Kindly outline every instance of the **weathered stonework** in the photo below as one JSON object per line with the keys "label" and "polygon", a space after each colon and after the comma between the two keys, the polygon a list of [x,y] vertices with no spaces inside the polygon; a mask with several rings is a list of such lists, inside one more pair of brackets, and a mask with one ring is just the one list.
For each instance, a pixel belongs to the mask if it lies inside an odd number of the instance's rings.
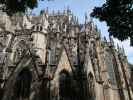
{"label": "weathered stonework", "polygon": [[[129,83],[130,75],[128,68],[128,62],[123,48],[118,47],[116,50],[111,36],[108,42],[105,37],[103,40],[100,35],[100,32],[94,24],[92,20],[88,21],[87,16],[85,16],[85,24],[79,24],[77,18],[73,15],[69,9],[67,11],[49,14],[47,10],[42,11],[39,16],[29,16],[21,14],[17,14],[11,17],[7,16],[5,13],[1,12],[4,15],[0,15],[0,55],[0,80],[1,91],[4,90],[5,91],[1,100],[65,100],[133,100],[133,92]],[[32,79],[30,87],[30,92],[28,97],[24,97],[21,95],[17,98],[14,87],[18,80],[19,73],[23,72],[23,68],[28,68],[32,75]],[[21,81],[20,82],[28,81],[24,79]],[[24,87],[27,83],[23,83]]]}

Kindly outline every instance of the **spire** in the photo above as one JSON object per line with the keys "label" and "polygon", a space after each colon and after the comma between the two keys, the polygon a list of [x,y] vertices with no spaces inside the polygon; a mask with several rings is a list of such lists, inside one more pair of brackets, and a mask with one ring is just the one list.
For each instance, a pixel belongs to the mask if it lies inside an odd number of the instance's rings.
{"label": "spire", "polygon": [[117,48],[118,52],[120,52],[120,48],[117,42]]}
{"label": "spire", "polygon": [[104,37],[104,42],[107,43],[107,40],[105,36]]}
{"label": "spire", "polygon": [[52,15],[55,15],[54,9],[52,12]]}
{"label": "spire", "polygon": [[109,38],[111,46],[114,46],[114,41],[112,37],[110,35]]}
{"label": "spire", "polygon": [[66,10],[63,10],[63,14],[65,15],[66,14]]}
{"label": "spire", "polygon": [[93,20],[93,18],[91,16],[89,22],[92,29],[92,31],[95,27]]}
{"label": "spire", "polygon": [[77,16],[76,23],[78,26],[79,22],[78,17]]}
{"label": "spire", "polygon": [[44,13],[47,18],[48,18],[48,6],[45,11],[44,9]]}
{"label": "spire", "polygon": [[99,34],[99,38],[101,38],[101,30],[99,28],[98,32]]}
{"label": "spire", "polygon": [[71,20],[71,24],[74,24],[74,15],[72,14]]}
{"label": "spire", "polygon": [[119,52],[120,54],[124,56],[123,47],[120,47]]}
{"label": "spire", "polygon": [[97,25],[94,25],[95,31],[98,32],[98,30]]}
{"label": "spire", "polygon": [[88,22],[88,17],[86,12],[85,15],[85,26]]}
{"label": "spire", "polygon": [[123,45],[122,46],[122,52],[125,57],[126,55]]}
{"label": "spire", "polygon": [[49,12],[48,6],[46,9],[46,14],[50,13]]}
{"label": "spire", "polygon": [[58,10],[58,15],[60,15],[60,10]]}
{"label": "spire", "polygon": [[90,23],[93,23],[93,19],[94,18],[90,17]]}
{"label": "spire", "polygon": [[68,5],[67,10],[67,11],[68,16],[71,12],[70,8],[69,7]]}
{"label": "spire", "polygon": [[77,17],[75,15],[74,18],[74,23],[76,24]]}
{"label": "spire", "polygon": [[40,15],[44,14],[44,10],[41,10],[40,13]]}

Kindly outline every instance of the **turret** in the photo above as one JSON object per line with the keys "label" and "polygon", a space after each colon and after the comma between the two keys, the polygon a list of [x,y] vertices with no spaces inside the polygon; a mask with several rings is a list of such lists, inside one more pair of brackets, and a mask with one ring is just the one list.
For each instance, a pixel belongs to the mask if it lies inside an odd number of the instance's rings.
{"label": "turret", "polygon": [[67,10],[67,15],[70,15],[71,13],[71,11],[68,5]]}

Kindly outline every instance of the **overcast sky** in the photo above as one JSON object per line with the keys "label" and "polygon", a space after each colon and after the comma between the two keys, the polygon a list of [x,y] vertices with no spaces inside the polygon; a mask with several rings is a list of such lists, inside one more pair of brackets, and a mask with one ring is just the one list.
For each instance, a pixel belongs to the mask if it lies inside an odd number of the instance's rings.
{"label": "overcast sky", "polygon": [[[100,6],[106,1],[104,0],[53,0],[49,1],[45,0],[42,2],[43,1],[39,1],[39,3],[38,8],[34,9],[33,12],[35,14],[39,14],[39,13],[42,9],[46,9],[47,7],[49,8],[49,12],[52,12],[53,9],[55,12],[59,10],[62,11],[65,9],[67,9],[69,7],[71,9],[75,16],[77,16],[79,18],[79,22],[83,23],[84,21],[84,16],[86,12],[88,15],[88,17],[94,7],[96,6]],[[129,42],[129,40],[127,40],[123,42],[121,42],[116,39],[115,40],[115,44],[119,43],[120,46],[124,45],[122,46],[124,47],[127,57],[128,57],[128,61],[133,64],[133,47],[130,47]],[[95,19],[94,21],[95,23],[101,31],[102,36],[106,36],[108,39],[108,34],[109,34],[107,30],[108,30],[108,27],[107,27],[105,22],[99,22],[99,21]]]}

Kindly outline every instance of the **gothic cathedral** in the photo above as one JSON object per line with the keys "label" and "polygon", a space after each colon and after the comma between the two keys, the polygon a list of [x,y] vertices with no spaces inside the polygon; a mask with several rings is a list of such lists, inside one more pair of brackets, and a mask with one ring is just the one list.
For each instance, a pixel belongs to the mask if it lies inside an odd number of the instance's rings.
{"label": "gothic cathedral", "polygon": [[49,13],[47,9],[40,12],[39,16],[27,15],[18,13],[14,15],[9,17],[5,12],[0,11],[0,71],[0,100],[133,100],[133,91],[131,88],[131,84],[129,84],[130,74],[127,58],[124,49],[118,46],[117,49],[115,48],[113,38],[109,36],[109,40],[101,37],[100,31],[91,19],[89,21],[87,16],[85,14],[85,21],[82,25],[78,22],[78,18],[68,9],[61,12],[54,13],[56,12]]}

